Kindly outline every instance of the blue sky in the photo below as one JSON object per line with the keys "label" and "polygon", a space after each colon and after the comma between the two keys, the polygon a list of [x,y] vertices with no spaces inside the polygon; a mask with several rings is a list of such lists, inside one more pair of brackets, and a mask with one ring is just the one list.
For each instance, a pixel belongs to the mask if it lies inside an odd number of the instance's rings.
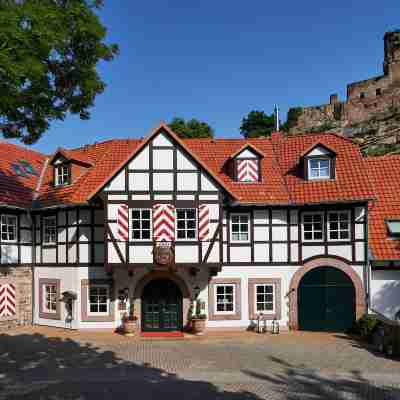
{"label": "blue sky", "polygon": [[338,0],[333,2],[284,0],[280,1],[174,0],[137,1],[105,0],[105,5],[100,14],[102,21],[108,28],[108,41],[120,44],[120,54],[113,62],[101,64],[99,70],[107,85],[106,91],[97,98],[89,122],[70,116],[65,121],[52,124],[51,128],[33,148],[48,153],[60,146],[69,148],[112,138],[145,136],[161,120],[168,121],[173,117],[196,118],[206,121],[214,128],[218,137],[238,137],[242,118],[253,109],[272,112],[274,103],[278,103],[284,118],[289,107],[326,103],[331,93],[337,92],[342,100],[345,96],[347,83],[381,74],[383,57],[383,33],[400,27],[399,17],[400,5],[399,0],[365,1]]}

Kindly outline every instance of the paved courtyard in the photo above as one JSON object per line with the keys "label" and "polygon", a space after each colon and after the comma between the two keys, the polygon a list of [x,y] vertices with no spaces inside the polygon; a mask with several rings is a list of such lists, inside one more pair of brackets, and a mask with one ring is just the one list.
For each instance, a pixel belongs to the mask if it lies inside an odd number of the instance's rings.
{"label": "paved courtyard", "polygon": [[380,399],[400,399],[400,360],[392,360],[377,354],[344,335],[309,333],[285,333],[278,335],[258,335],[253,333],[215,334],[200,338],[165,340],[139,340],[103,332],[77,332],[41,327],[19,329],[0,335],[0,400],[25,399],[45,399],[90,400],[122,398],[129,399],[219,399],[223,400],[290,399],[355,399],[359,400]]}

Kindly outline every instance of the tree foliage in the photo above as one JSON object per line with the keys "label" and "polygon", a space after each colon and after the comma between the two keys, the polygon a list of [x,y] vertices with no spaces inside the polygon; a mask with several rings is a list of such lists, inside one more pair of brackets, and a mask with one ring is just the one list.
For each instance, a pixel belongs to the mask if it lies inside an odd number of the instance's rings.
{"label": "tree foliage", "polygon": [[251,111],[242,121],[240,129],[241,134],[246,138],[253,138],[265,136],[270,136],[275,128],[275,119],[274,114],[268,115],[262,111]]}
{"label": "tree foliage", "polygon": [[212,138],[214,135],[213,129],[206,123],[200,121],[196,119],[191,119],[187,121],[182,118],[174,118],[168,125],[172,130],[175,133],[182,138]]}
{"label": "tree foliage", "polygon": [[64,119],[67,113],[78,114],[82,120],[90,117],[89,108],[93,105],[96,96],[104,91],[105,85],[95,69],[99,61],[111,61],[118,52],[118,46],[105,44],[106,30],[95,13],[103,5],[101,0],[0,0],[0,130],[6,138],[16,138],[27,144],[35,143],[49,127],[51,121]]}

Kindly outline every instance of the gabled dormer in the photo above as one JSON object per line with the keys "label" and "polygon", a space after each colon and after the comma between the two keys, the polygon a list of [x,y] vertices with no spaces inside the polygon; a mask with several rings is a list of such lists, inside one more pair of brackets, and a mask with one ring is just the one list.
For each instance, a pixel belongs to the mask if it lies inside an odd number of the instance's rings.
{"label": "gabled dormer", "polygon": [[320,143],[316,143],[301,154],[301,161],[303,168],[304,175],[304,179],[310,181],[317,181],[335,179],[336,173],[336,153],[331,149],[325,145]]}
{"label": "gabled dormer", "polygon": [[50,160],[50,163],[49,163],[53,170],[53,181],[55,187],[67,186],[71,184],[89,168],[92,166],[91,161],[82,155],[78,155],[73,152],[59,148]]}
{"label": "gabled dormer", "polygon": [[264,154],[260,151],[254,146],[250,144],[246,144],[243,146],[230,157],[232,176],[235,181],[243,183],[250,183],[259,182],[262,180],[261,165]]}

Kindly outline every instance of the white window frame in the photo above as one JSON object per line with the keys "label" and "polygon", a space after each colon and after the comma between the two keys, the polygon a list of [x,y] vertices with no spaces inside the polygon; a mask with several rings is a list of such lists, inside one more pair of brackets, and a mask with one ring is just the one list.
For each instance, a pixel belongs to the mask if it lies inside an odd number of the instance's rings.
{"label": "white window frame", "polygon": [[[131,208],[133,209],[129,209],[129,232],[130,240],[133,241],[143,242],[146,241],[152,241],[153,239],[153,221],[152,219],[153,217],[151,208]],[[148,239],[144,238],[142,238],[143,234],[142,221],[147,220],[142,217],[142,211],[149,211],[150,215],[149,220],[150,226],[149,233],[150,231],[150,236]],[[141,238],[139,239],[133,237],[133,217],[132,215],[133,211],[139,211],[140,213],[140,218],[134,220],[138,220],[140,223],[140,229],[134,229],[140,231],[140,234]],[[144,230],[148,231],[148,228]]]}
{"label": "white window frame", "polygon": [[[330,179],[331,175],[331,163],[332,165],[331,159],[324,157],[314,157],[312,158],[308,158],[307,162],[308,172],[308,179],[311,180],[325,180]],[[314,161],[327,161],[328,163],[328,175],[326,176],[321,176],[320,174],[321,170],[326,168],[321,168],[319,165],[317,169],[314,168],[313,170],[318,170],[318,176],[313,177],[311,174],[311,163]]]}
{"label": "white window frame", "polygon": [[[188,208],[181,207],[183,208],[176,208],[175,213],[176,211],[175,218],[175,241],[197,241],[198,235],[198,210],[195,208],[186,207]],[[195,237],[193,238],[178,238],[178,216],[178,211],[185,211],[187,210],[193,210],[195,214],[195,227],[194,229],[195,233]],[[189,230],[186,227],[188,219],[186,218],[185,218],[185,231]],[[179,229],[179,230],[183,230],[181,229]]]}
{"label": "white window frame", "polygon": [[70,166],[65,164],[58,164],[60,165],[55,165],[54,170],[55,168],[55,186],[66,186],[70,185]]}
{"label": "white window frame", "polygon": [[[43,217],[43,244],[48,245],[52,245],[56,244],[57,240],[58,231],[57,230],[57,224],[56,217],[54,216],[50,216],[46,217]],[[54,236],[55,240],[53,241],[47,241],[46,238],[47,221],[50,221],[48,220],[53,220],[54,222]]]}
{"label": "white window frame", "polygon": [[[16,215],[5,214],[1,214],[3,215],[0,215],[0,241],[4,243],[13,243],[17,242],[18,237],[17,234],[18,221]],[[9,233],[8,226],[12,226],[14,234],[14,239],[9,239]],[[7,236],[7,239],[3,239],[3,227],[5,227],[5,232]],[[13,219],[14,223],[13,224],[9,224],[9,218]],[[5,218],[7,223],[3,223],[3,218]]]}
{"label": "white window frame", "polygon": [[[90,316],[108,316],[110,312],[110,289],[109,285],[103,284],[95,284],[91,285],[88,285],[87,296],[87,315]],[[107,299],[107,311],[105,312],[92,312],[90,308],[91,303],[90,300],[90,290],[94,288],[106,288],[107,294],[106,293]],[[92,303],[95,304],[104,304],[102,303]]]}
{"label": "white window frame", "polygon": [[[214,285],[214,314],[217,315],[229,315],[236,314],[236,286],[235,284],[225,283],[219,283]],[[233,310],[231,311],[218,311],[217,308],[218,303],[217,302],[217,297],[218,287],[232,287],[233,289],[232,294]],[[223,294],[226,295],[226,293]]]}
{"label": "white window frame", "polygon": [[[56,314],[58,310],[57,309],[57,301],[58,303],[57,295],[58,297],[57,289],[57,285],[52,283],[44,283],[43,286],[43,300],[42,298],[43,304],[43,309],[45,313],[47,313]],[[48,302],[47,297],[48,291],[47,293],[47,288],[49,288],[50,287],[54,287],[55,291],[53,292],[50,291],[49,294],[50,297],[49,302],[55,304],[55,309],[53,310],[48,308],[47,305]],[[54,300],[51,299],[52,294],[54,296]]]}
{"label": "white window frame", "polygon": [[[231,213],[230,216],[230,223],[229,221],[230,227],[230,242],[235,243],[249,243],[250,241],[250,237],[251,233],[250,231],[251,227],[250,220],[250,213]],[[248,239],[246,240],[241,239],[237,240],[238,239],[233,239],[233,232],[232,228],[233,222],[233,217],[238,216],[239,216],[239,219],[242,215],[247,217],[247,221],[248,231],[247,230],[248,235]],[[239,226],[245,223],[240,222],[239,221]],[[239,227],[239,229],[239,235],[241,232]]]}
{"label": "white window frame", "polygon": [[[341,241],[345,242],[351,240],[351,220],[350,211],[348,210],[342,210],[338,211],[329,211],[328,214],[327,228],[328,238],[329,241]],[[341,214],[339,213],[346,214],[347,214],[348,228],[347,227],[348,237],[343,239],[337,238],[338,239],[331,238],[331,224],[330,215],[335,214]],[[336,230],[339,234],[340,237],[340,232],[345,231],[347,231],[344,229],[340,229],[340,223],[341,222],[337,221],[338,225],[338,229]]]}
{"label": "white window frame", "polygon": [[[273,283],[259,283],[254,285],[254,312],[257,314],[274,314],[276,309],[276,304],[275,306],[276,300],[276,290],[275,286],[277,286]],[[259,287],[260,286],[264,287],[268,286],[272,287],[272,294],[273,298],[272,301],[272,306],[273,306],[272,310],[265,310],[259,311],[257,308],[257,287]]]}
{"label": "white window frame", "polygon": [[[325,241],[324,222],[325,224],[324,217],[324,213],[322,212],[303,212],[302,215],[301,227],[302,231],[302,241],[305,242],[323,242]],[[322,238],[320,239],[305,239],[305,233],[304,226],[305,222],[304,221],[304,217],[311,215],[319,215],[323,218],[321,223],[322,227]],[[314,228],[312,231],[314,237]]]}

